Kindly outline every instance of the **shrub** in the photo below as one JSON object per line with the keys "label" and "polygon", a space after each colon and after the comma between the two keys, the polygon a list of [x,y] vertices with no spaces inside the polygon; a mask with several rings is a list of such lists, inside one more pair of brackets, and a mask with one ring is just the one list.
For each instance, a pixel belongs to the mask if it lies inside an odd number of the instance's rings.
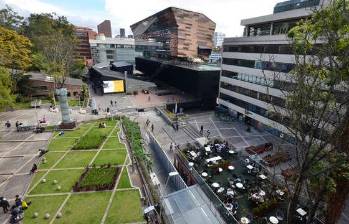
{"label": "shrub", "polygon": [[103,142],[106,139],[107,135],[98,129],[92,129],[85,135],[80,138],[78,143],[72,148],[74,149],[97,149]]}

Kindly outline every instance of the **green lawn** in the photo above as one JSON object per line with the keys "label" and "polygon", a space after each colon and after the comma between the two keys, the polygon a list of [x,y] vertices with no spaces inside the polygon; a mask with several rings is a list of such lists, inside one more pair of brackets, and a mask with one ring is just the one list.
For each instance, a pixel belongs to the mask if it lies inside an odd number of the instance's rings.
{"label": "green lawn", "polygon": [[55,168],[73,168],[86,167],[91,161],[94,156],[97,152],[95,151],[71,151],[65,155],[63,159],[59,162]]}
{"label": "green lawn", "polygon": [[130,188],[132,187],[129,179],[128,172],[126,167],[124,167],[123,171],[120,178],[117,188],[119,189],[126,188]]}
{"label": "green lawn", "polygon": [[74,144],[77,140],[78,139],[72,138],[65,138],[60,137],[53,139],[50,143],[47,150],[52,151],[65,151],[70,149]]}
{"label": "green lawn", "polygon": [[140,222],[144,221],[143,218],[143,213],[141,205],[140,197],[139,192],[138,190],[130,190],[126,191],[117,191],[114,198],[110,209],[106,220],[106,223],[111,224],[123,223]]}
{"label": "green lawn", "polygon": [[122,150],[104,150],[100,151],[95,160],[93,163],[93,164],[98,165],[108,164],[117,165],[121,165],[124,163],[126,155],[126,151]]}
{"label": "green lawn", "polygon": [[117,170],[115,167],[110,167],[112,168],[93,168],[89,170],[87,174],[81,182],[81,187],[86,186],[100,184],[108,184],[113,183],[113,179]]}
{"label": "green lawn", "polygon": [[32,185],[36,184],[47,171],[37,171],[34,175],[34,176],[31,181],[31,183],[29,189],[29,190],[34,186]]}
{"label": "green lawn", "polygon": [[113,127],[110,126],[110,127],[103,128],[93,127],[90,132],[96,132],[100,134],[101,135],[109,136],[107,135],[109,135],[113,128]]}
{"label": "green lawn", "polygon": [[118,148],[122,149],[126,147],[125,146],[123,143],[120,143],[118,137],[109,137],[103,146],[103,149],[114,149]]}
{"label": "green lawn", "polygon": [[56,162],[57,160],[63,156],[64,152],[49,152],[43,156],[45,157],[43,158],[46,158],[46,164],[43,159],[39,165],[39,169],[48,169],[52,167]]}
{"label": "green lawn", "polygon": [[116,127],[112,133],[111,136],[116,137],[118,136],[118,131],[119,133],[120,129],[119,127]]}
{"label": "green lawn", "polygon": [[66,131],[65,130],[64,135],[60,136],[57,136],[57,138],[72,137],[79,137],[83,134],[89,129],[87,128],[90,128],[92,124],[90,123],[86,123],[79,125],[78,128],[72,131]]}
{"label": "green lawn", "polygon": [[[51,170],[48,174],[44,179],[46,179],[46,183],[44,183],[40,182],[29,194],[36,194],[55,193],[69,192],[71,191],[73,186],[76,182],[80,176],[83,171],[84,170]],[[52,183],[55,179],[59,182],[56,184]],[[61,186],[61,190],[57,190],[57,186]]]}
{"label": "green lawn", "polygon": [[55,220],[55,223],[73,223],[75,224],[100,223],[103,216],[108,203],[109,199],[111,195],[111,192],[98,192],[94,193],[90,193],[78,194],[72,195],[70,199],[67,202],[62,211],[62,218]]}
{"label": "green lawn", "polygon": [[[27,201],[31,201],[32,203],[29,207],[25,212],[24,224],[48,224],[51,220],[55,218],[54,216],[63,202],[67,195],[59,195],[57,196],[49,196],[31,197],[27,197],[26,199]],[[45,219],[44,217],[46,213],[50,213],[50,217],[49,219]],[[36,211],[38,213],[38,217],[34,218],[33,216]]]}
{"label": "green lawn", "polygon": [[99,123],[106,123],[106,126],[109,127],[113,127],[117,124],[118,120],[112,119],[114,120],[108,119],[100,119],[102,120],[97,120],[95,126],[96,127],[100,126],[99,125]]}
{"label": "green lawn", "polygon": [[[80,138],[78,142],[74,147],[73,149],[98,149],[103,142],[104,142],[108,135],[111,129],[112,128],[92,128],[88,133]],[[108,132],[105,131],[107,130]]]}

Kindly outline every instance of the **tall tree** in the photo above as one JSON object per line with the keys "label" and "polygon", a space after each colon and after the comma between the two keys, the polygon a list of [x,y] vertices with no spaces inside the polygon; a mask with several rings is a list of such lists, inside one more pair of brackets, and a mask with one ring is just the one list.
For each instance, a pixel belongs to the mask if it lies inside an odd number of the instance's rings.
{"label": "tall tree", "polygon": [[[296,63],[294,70],[287,77],[276,75],[275,79],[283,91],[286,102],[285,108],[274,107],[275,118],[285,125],[296,141],[296,155],[298,171],[295,182],[290,189],[290,202],[288,207],[287,222],[291,224],[295,223],[296,210],[299,203],[305,203],[309,209],[307,223],[312,223],[316,215],[325,213],[330,214],[333,209],[340,210],[337,203],[332,209],[333,198],[344,198],[348,195],[338,195],[343,193],[341,187],[348,186],[349,174],[349,144],[348,139],[349,125],[349,23],[348,0],[335,0],[328,6],[315,12],[311,17],[302,21],[289,32]],[[335,218],[327,218],[327,223],[335,223]]]}
{"label": "tall tree", "polygon": [[10,74],[6,68],[0,66],[0,111],[4,110],[5,108],[10,107],[13,105],[14,96],[11,93],[12,81],[10,75]]}
{"label": "tall tree", "polygon": [[28,19],[28,23],[24,30],[25,34],[34,42],[34,51],[38,53],[35,62],[44,63],[36,66],[46,71],[50,75],[54,77],[58,88],[63,87],[66,79],[70,74],[73,69],[75,63],[74,52],[74,48],[77,42],[74,33],[74,26],[68,22],[66,18],[62,16],[57,16],[54,14],[31,14]]}
{"label": "tall tree", "polygon": [[18,15],[19,14],[12,9],[12,8],[7,5],[6,4],[6,8],[2,9],[0,9],[0,26],[2,26],[6,28],[16,30],[18,31],[21,27],[23,25],[24,19],[22,16]]}
{"label": "tall tree", "polygon": [[31,56],[30,58],[31,50],[32,45],[29,39],[24,36],[18,34],[16,31],[10,30],[0,26],[0,66],[12,69],[13,73],[17,70],[26,70],[31,64]]}

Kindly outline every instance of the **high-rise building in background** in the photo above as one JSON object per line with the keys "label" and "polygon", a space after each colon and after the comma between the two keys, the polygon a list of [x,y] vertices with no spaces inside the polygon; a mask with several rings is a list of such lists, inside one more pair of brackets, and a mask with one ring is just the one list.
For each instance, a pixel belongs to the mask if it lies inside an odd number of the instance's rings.
{"label": "high-rise building in background", "polygon": [[213,47],[213,43],[212,39],[216,24],[206,16],[200,13],[177,8],[173,7],[169,7],[136,23],[131,26],[135,39],[153,39],[157,42],[163,43],[163,55],[169,57],[203,57],[208,58]]}
{"label": "high-rise building in background", "polygon": [[[326,0],[293,0],[280,3],[276,5],[274,10],[276,13],[269,15],[241,20],[241,25],[245,26],[243,37],[225,38],[223,46],[222,73],[221,73],[218,103],[222,106],[228,108],[237,115],[238,118],[243,118],[248,123],[282,137],[290,141],[294,141],[285,125],[285,122],[281,121],[282,115],[273,113],[273,105],[282,109],[285,105],[284,93],[279,88],[287,86],[291,86],[292,84],[280,80],[288,74],[294,67],[295,61],[295,57],[290,46],[290,42],[286,35],[289,30],[296,25],[299,20],[309,17],[313,12],[314,7],[319,8]],[[276,71],[281,77],[277,80],[273,79]],[[304,7],[299,7],[300,3]]]}
{"label": "high-rise building in background", "polygon": [[109,20],[104,20],[103,22],[98,25],[97,24],[98,33],[100,34],[104,34],[105,37],[107,37],[111,38],[112,36],[111,21]]}
{"label": "high-rise building in background", "polygon": [[225,36],[225,34],[220,32],[214,32],[213,41],[213,42],[215,48],[219,48],[222,47]]}
{"label": "high-rise building in background", "polygon": [[120,36],[121,38],[125,38],[126,37],[125,33],[125,29],[124,28],[120,28]]}
{"label": "high-rise building in background", "polygon": [[78,44],[75,49],[75,53],[77,58],[81,59],[88,60],[92,59],[89,41],[89,39],[94,39],[97,33],[90,28],[84,27],[75,27],[75,34],[78,40]]}

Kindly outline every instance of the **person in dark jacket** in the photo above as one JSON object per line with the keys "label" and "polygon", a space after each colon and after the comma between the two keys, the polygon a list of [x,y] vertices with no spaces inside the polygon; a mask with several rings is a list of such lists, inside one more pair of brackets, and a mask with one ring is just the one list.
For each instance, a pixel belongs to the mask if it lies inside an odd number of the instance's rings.
{"label": "person in dark jacket", "polygon": [[10,205],[6,198],[2,197],[0,197],[0,207],[4,208],[3,209],[3,212],[6,213],[7,213],[10,207]]}

